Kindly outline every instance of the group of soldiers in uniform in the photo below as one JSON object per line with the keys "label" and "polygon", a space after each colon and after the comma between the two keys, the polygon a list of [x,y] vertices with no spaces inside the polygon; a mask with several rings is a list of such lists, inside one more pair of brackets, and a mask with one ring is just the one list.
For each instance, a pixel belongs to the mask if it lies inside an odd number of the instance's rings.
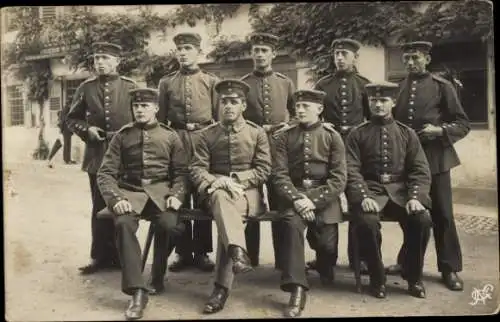
{"label": "group of soldiers in uniform", "polygon": [[[175,247],[177,258],[169,269],[176,272],[191,266],[216,273],[213,291],[202,310],[208,314],[223,310],[236,275],[250,271],[259,264],[258,247],[260,228],[257,220],[245,224],[247,218],[260,216],[270,209],[280,214],[271,224],[276,269],[281,271],[281,289],[291,295],[283,313],[288,317],[299,317],[305,307],[308,287],[304,249],[306,228],[308,244],[316,253],[316,259],[306,265],[317,270],[324,285],[332,285],[338,254],[338,223],[342,222],[342,195],[354,219],[349,224],[349,260],[352,264],[352,239],[360,240],[363,269],[370,277],[370,293],[379,299],[386,296],[386,274],[398,272],[408,283],[409,295],[425,298],[422,276],[425,252],[432,227],[437,251],[438,268],[444,284],[451,290],[463,290],[463,283],[457,274],[462,270],[461,252],[453,215],[449,170],[460,163],[452,145],[468,133],[470,124],[451,83],[427,71],[432,43],[410,42],[403,46],[403,61],[409,73],[400,85],[387,82],[371,82],[359,74],[355,66],[359,56],[360,43],[351,39],[336,39],[330,48],[337,71],[317,81],[313,90],[296,90],[292,79],[273,70],[272,63],[277,54],[278,37],[263,32],[251,35],[254,71],[239,79],[222,80],[198,67],[201,37],[194,33],[181,33],[174,37],[180,70],[161,78],[158,89],[138,88],[135,82],[117,73],[122,47],[108,43],[94,43],[93,54],[96,75],[83,82],[76,92],[66,120],[69,129],[87,143],[82,168],[88,173],[92,197],[92,233],[91,262],[80,269],[82,274],[92,274],[102,269],[122,268],[122,292],[132,297],[125,313],[127,319],[141,319],[149,296],[163,292],[168,257]],[[396,264],[385,268],[382,262],[380,221],[385,215],[398,220],[405,236]],[[147,283],[142,276],[140,245],[136,235],[139,219],[155,220],[156,226],[151,277]],[[208,256],[212,251],[212,227],[210,221],[179,221],[179,208],[201,208],[212,215],[217,227],[217,252],[215,265]],[[115,214],[113,219],[97,218],[97,213],[106,207]]]}

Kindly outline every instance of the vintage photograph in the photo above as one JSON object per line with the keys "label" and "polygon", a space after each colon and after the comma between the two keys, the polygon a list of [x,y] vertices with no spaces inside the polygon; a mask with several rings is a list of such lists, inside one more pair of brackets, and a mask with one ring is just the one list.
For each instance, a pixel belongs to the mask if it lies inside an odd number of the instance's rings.
{"label": "vintage photograph", "polygon": [[500,299],[495,72],[493,2],[484,0],[439,1],[222,3],[162,5],[11,6],[1,8],[1,75],[5,312],[6,321],[93,321],[445,316],[498,315]]}

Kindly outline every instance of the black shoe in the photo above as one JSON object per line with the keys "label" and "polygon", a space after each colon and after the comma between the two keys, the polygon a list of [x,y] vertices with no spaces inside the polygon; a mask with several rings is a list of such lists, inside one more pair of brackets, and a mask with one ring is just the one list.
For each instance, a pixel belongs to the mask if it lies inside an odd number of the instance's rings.
{"label": "black shoe", "polygon": [[307,296],[307,294],[304,287],[298,285],[292,292],[290,298],[289,302],[284,311],[284,317],[300,317],[305,307]]}
{"label": "black shoe", "polygon": [[134,294],[132,298],[129,303],[129,305],[125,312],[125,316],[127,320],[135,320],[139,319],[143,317],[143,312],[148,302],[148,296],[147,291],[146,291],[142,289],[138,289]]}
{"label": "black shoe", "polygon": [[236,245],[229,245],[228,252],[233,261],[233,272],[236,274],[248,272],[253,270],[253,267],[251,265],[250,259],[249,259],[248,255],[244,249]]}
{"label": "black shoe", "polygon": [[214,270],[215,266],[214,262],[210,260],[208,256],[205,254],[196,254],[194,258],[194,265],[201,270],[207,272],[211,272]]}
{"label": "black shoe", "polygon": [[451,272],[447,273],[442,273],[442,279],[443,283],[447,286],[448,289],[455,291],[462,291],[463,289],[463,282],[461,278],[454,272]]}
{"label": "black shoe", "polygon": [[426,296],[426,292],[423,283],[420,281],[418,281],[414,283],[408,283],[408,290],[410,295],[414,297],[421,298],[425,298]]}
{"label": "black shoe", "polygon": [[147,286],[148,291],[149,295],[153,296],[162,294],[165,290],[165,287],[163,281],[159,282],[154,281],[150,281]]}
{"label": "black shoe", "polygon": [[110,262],[99,261],[92,259],[90,263],[84,266],[80,267],[79,268],[80,274],[83,275],[90,275],[102,270],[115,268],[116,265]]}
{"label": "black shoe", "polygon": [[402,269],[401,265],[398,264],[394,264],[387,267],[385,269],[386,274],[391,275],[396,275],[401,274],[402,270]]}
{"label": "black shoe", "polygon": [[222,287],[216,285],[209,299],[205,305],[204,308],[203,313],[206,314],[212,314],[220,311],[223,309],[229,293],[228,290]]}
{"label": "black shoe", "polygon": [[386,288],[384,284],[380,285],[370,285],[369,289],[369,293],[373,296],[381,299],[386,297]]}
{"label": "black shoe", "polygon": [[188,268],[192,266],[193,266],[194,262],[192,256],[184,256],[178,255],[177,259],[170,265],[169,266],[169,271],[175,272],[179,272]]}

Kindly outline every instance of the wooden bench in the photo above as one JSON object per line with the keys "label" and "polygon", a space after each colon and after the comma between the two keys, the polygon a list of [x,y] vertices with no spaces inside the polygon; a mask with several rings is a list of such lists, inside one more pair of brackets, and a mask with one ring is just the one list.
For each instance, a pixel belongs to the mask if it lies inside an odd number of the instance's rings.
{"label": "wooden bench", "polygon": [[[357,238],[352,238],[353,246],[353,268],[356,286],[356,291],[361,294],[362,291],[360,266],[359,243]],[[213,217],[200,209],[189,209],[181,208],[179,212],[181,220],[213,220]],[[142,270],[144,270],[154,236],[155,227],[153,222],[150,223],[145,245],[142,256]],[[263,222],[280,220],[277,211],[269,211],[259,216],[253,217],[249,217],[246,221]],[[106,208],[97,213],[97,218],[111,218],[115,215]],[[256,246],[257,252],[253,249],[248,249],[249,255],[259,256],[258,251],[260,241],[254,241],[258,244]],[[348,213],[343,213],[343,222],[352,222],[352,215]],[[356,225],[353,225],[351,233],[355,234],[356,229]],[[252,244],[247,242],[248,247]]]}

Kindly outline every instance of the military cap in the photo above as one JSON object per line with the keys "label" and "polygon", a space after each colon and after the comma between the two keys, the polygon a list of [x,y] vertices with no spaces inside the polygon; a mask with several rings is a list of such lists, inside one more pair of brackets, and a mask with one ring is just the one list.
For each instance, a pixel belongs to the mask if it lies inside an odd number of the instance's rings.
{"label": "military cap", "polygon": [[116,56],[120,56],[122,51],[122,47],[119,45],[111,43],[105,42],[96,42],[92,44],[92,50],[94,55],[97,54],[106,54]]}
{"label": "military cap", "polygon": [[293,93],[292,97],[295,102],[304,101],[316,103],[323,104],[324,98],[326,97],[326,93],[322,91],[316,90],[298,90]]}
{"label": "military cap", "polygon": [[279,39],[280,38],[276,36],[268,33],[254,33],[250,35],[249,39],[251,44],[254,45],[265,45],[270,46],[275,49],[278,45]]}
{"label": "military cap", "polygon": [[380,82],[376,82],[370,83],[365,85],[366,92],[369,97],[395,97],[397,94],[398,88],[398,84],[390,82],[382,81]]}
{"label": "military cap", "polygon": [[173,37],[173,40],[176,45],[190,44],[199,47],[201,43],[201,37],[198,33],[182,32],[184,33],[179,33]]}
{"label": "military cap", "polygon": [[430,52],[432,47],[432,43],[431,42],[423,41],[414,41],[416,42],[411,42],[403,44],[401,47],[402,51],[408,53],[412,53],[418,51],[419,51],[423,53],[428,53]]}
{"label": "military cap", "polygon": [[159,97],[158,90],[150,88],[139,88],[128,91],[131,96],[131,101],[134,102],[152,102],[157,103]]}
{"label": "military cap", "polygon": [[346,49],[351,51],[355,53],[358,51],[361,46],[361,43],[355,40],[347,38],[343,38],[339,39],[335,39],[332,43],[331,46],[331,50],[340,49]]}
{"label": "military cap", "polygon": [[215,88],[216,92],[220,95],[226,95],[235,93],[239,95],[241,97],[246,97],[247,93],[248,93],[250,88],[248,84],[242,81],[235,79],[225,79],[227,80],[222,80],[215,84]]}

